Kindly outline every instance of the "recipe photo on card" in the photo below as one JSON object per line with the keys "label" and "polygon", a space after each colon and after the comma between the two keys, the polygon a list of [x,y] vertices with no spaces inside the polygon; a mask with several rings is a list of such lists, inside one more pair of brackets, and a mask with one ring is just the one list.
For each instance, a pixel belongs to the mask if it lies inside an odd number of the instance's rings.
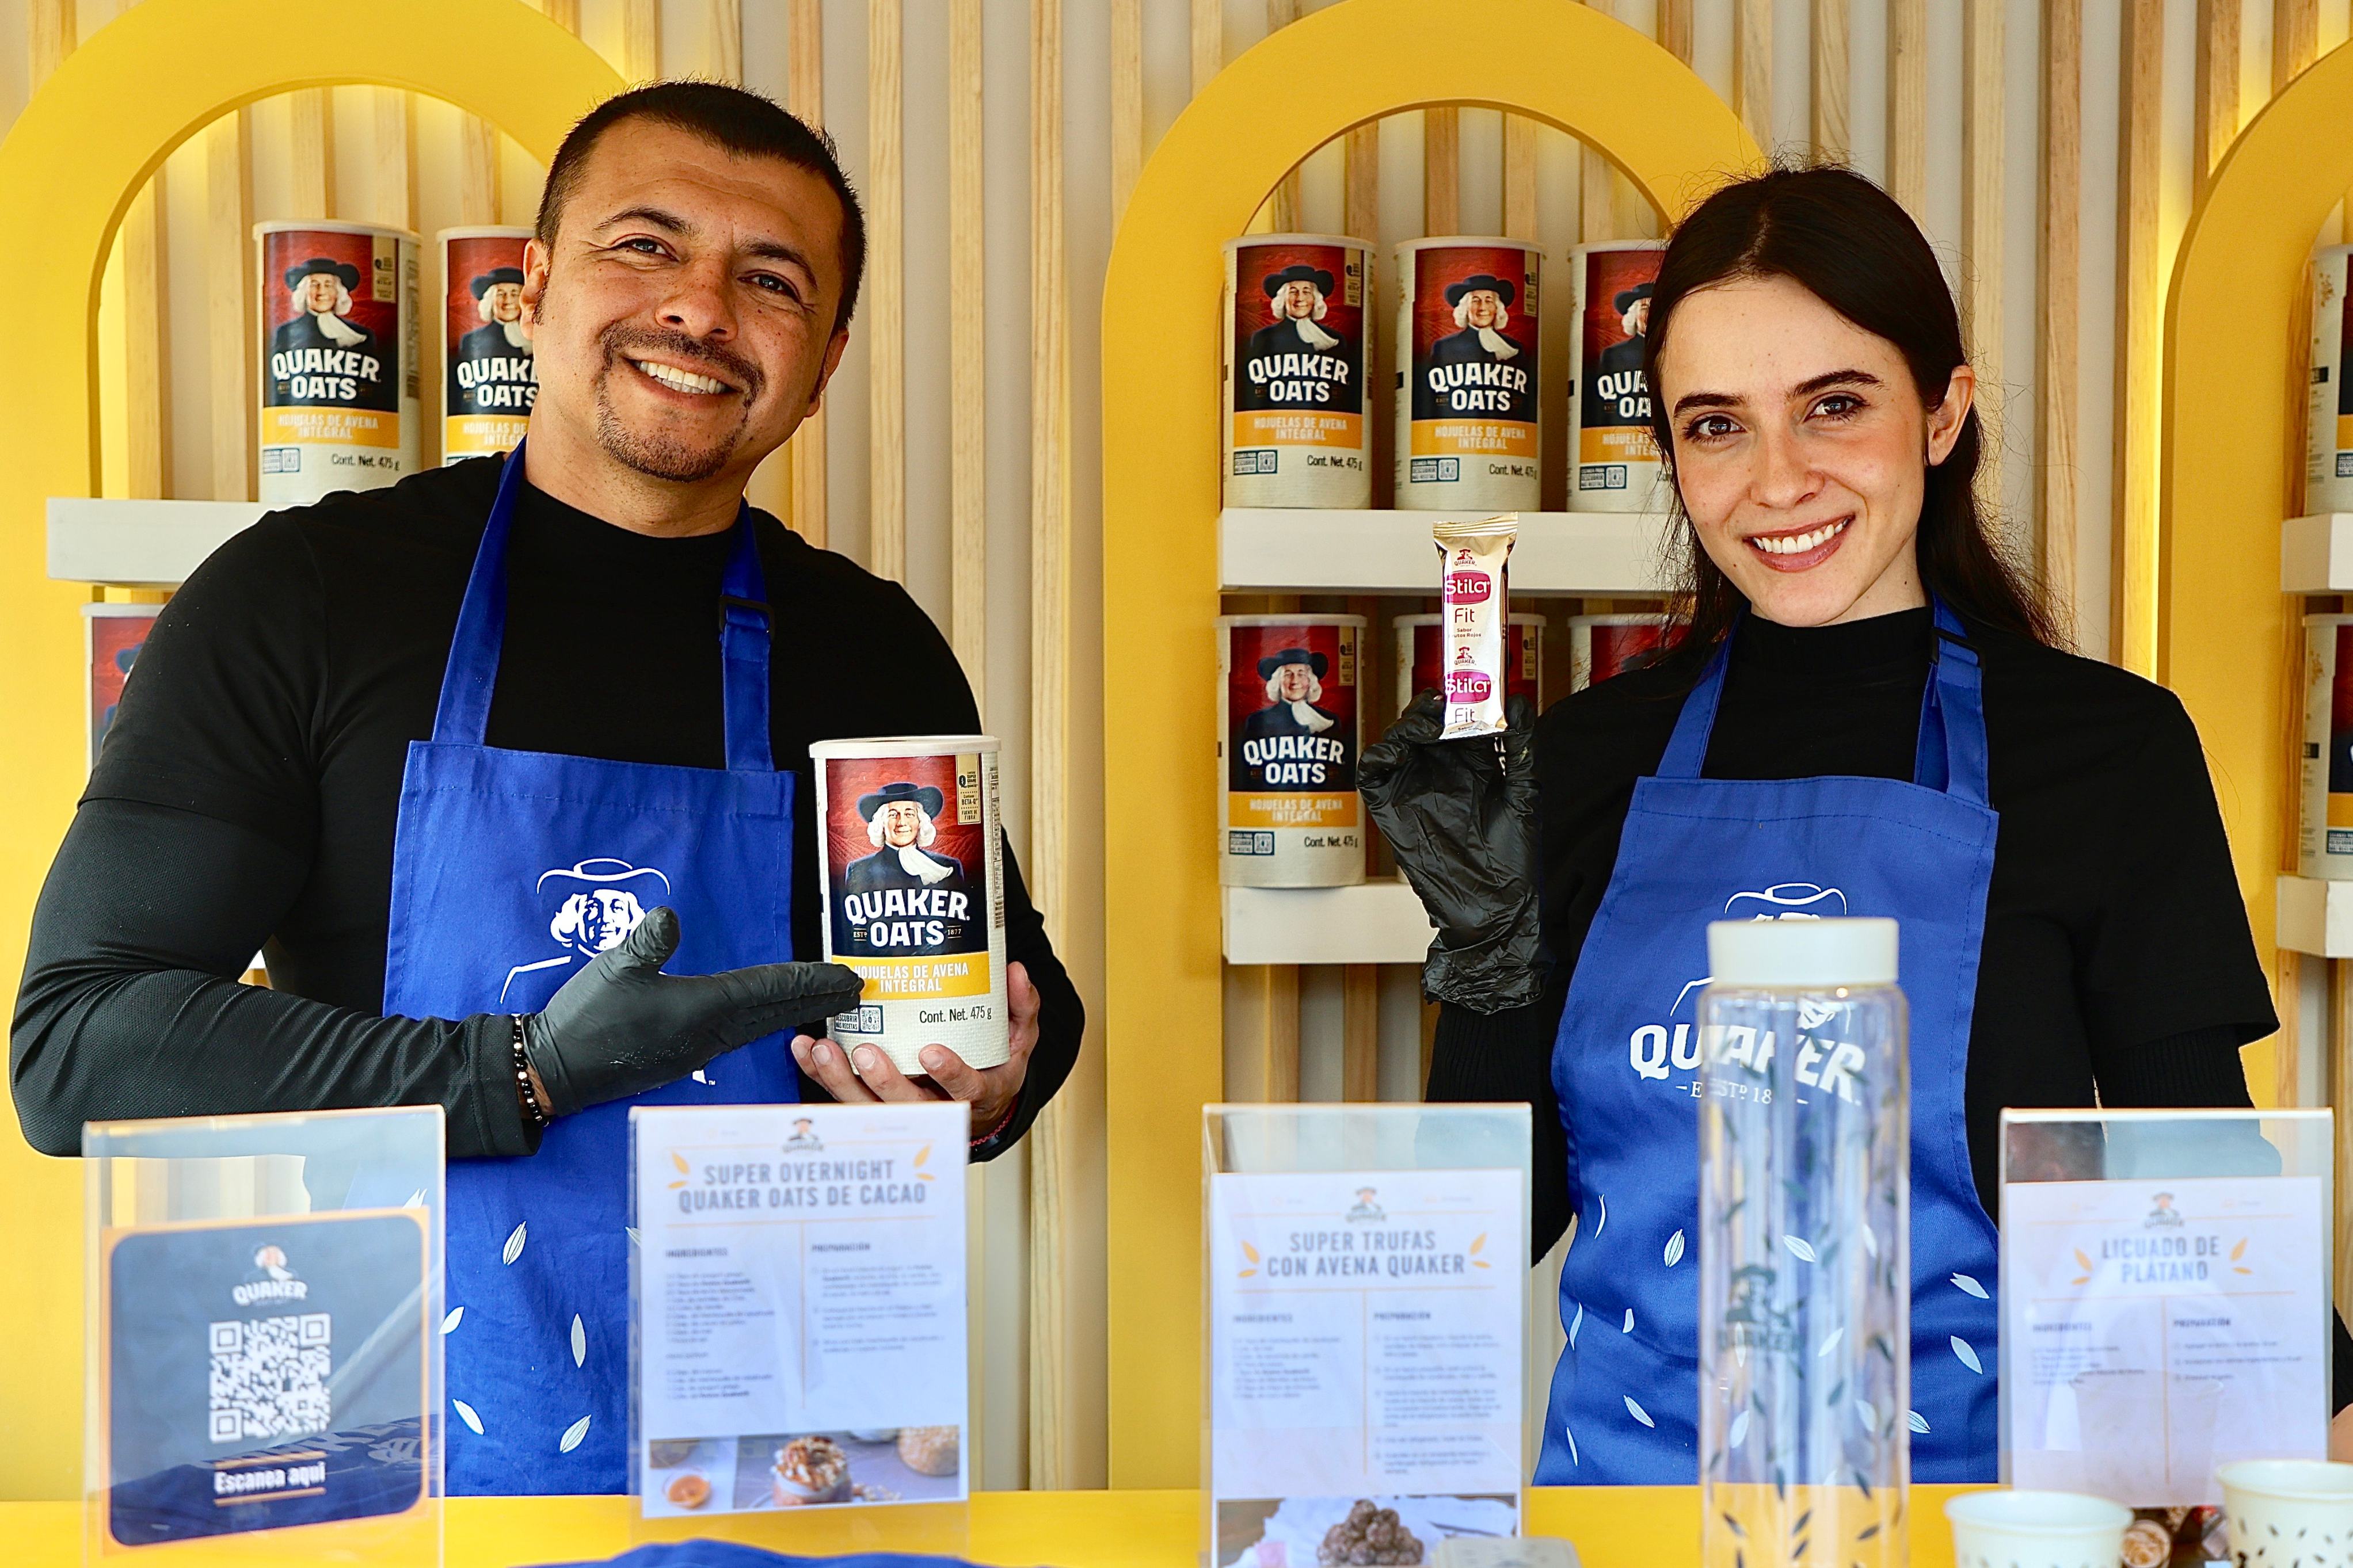
{"label": "recipe photo on card", "polygon": [[1515,1535],[1521,1476],[1525,1225],[1521,1171],[1503,1169],[1212,1175],[1210,1184],[1212,1478],[1217,1568],[1274,1568],[1324,1561],[1419,1564],[1449,1535]]}
{"label": "recipe photo on card", "polygon": [[965,1107],[947,1103],[634,1109],[635,1150],[638,1488],[648,1516],[841,1504],[958,1501],[966,1492]]}
{"label": "recipe photo on card", "polygon": [[2327,1439],[2327,1306],[2321,1183],[2316,1176],[2275,1176],[2011,1183],[2005,1188],[2001,1270],[2011,1485],[2099,1494],[2143,1507],[2220,1501],[2211,1478],[2217,1463],[2245,1458],[2321,1457]]}

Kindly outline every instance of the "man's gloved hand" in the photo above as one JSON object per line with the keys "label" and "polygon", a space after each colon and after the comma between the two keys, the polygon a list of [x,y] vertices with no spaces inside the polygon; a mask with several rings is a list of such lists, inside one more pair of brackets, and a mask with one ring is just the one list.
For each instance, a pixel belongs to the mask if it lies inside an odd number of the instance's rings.
{"label": "man's gloved hand", "polygon": [[680,943],[679,918],[670,908],[651,909],[619,944],[599,955],[559,989],[543,1012],[522,1017],[526,1057],[544,1088],[550,1114],[566,1115],[596,1103],[635,1095],[691,1074],[716,1058],[764,1036],[829,1017],[854,1004],[863,989],[860,975],[842,964],[781,962],[703,976],[670,976],[659,973]]}
{"label": "man's gloved hand", "polygon": [[1391,845],[1400,868],[1439,930],[1423,969],[1426,995],[1485,1014],[1534,1003],[1541,994],[1540,922],[1535,885],[1537,790],[1534,762],[1533,707],[1523,695],[1506,700],[1507,727],[1499,742],[1477,739],[1441,741],[1444,700],[1433,690],[1421,692],[1381,740],[1363,752],[1357,780],[1371,817]]}

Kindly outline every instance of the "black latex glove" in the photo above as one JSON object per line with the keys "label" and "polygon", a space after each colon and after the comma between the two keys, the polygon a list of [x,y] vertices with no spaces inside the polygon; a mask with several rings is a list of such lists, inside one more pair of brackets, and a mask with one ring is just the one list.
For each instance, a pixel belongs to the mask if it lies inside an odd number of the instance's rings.
{"label": "black latex glove", "polygon": [[1499,738],[1440,741],[1445,706],[1439,692],[1422,691],[1381,740],[1363,752],[1358,786],[1373,820],[1388,840],[1400,868],[1439,930],[1424,966],[1423,990],[1430,998],[1487,1014],[1534,1003],[1542,992],[1540,919],[1535,880],[1537,793],[1534,762],[1533,707],[1525,696],[1512,695],[1505,703],[1507,728]]}
{"label": "black latex glove", "polygon": [[858,1001],[863,984],[855,971],[833,963],[784,963],[752,966],[705,976],[670,976],[659,973],[680,943],[679,919],[670,908],[651,909],[618,945],[600,954],[558,990],[543,1012],[522,1017],[525,1054],[546,1091],[550,1114],[565,1115],[599,1102],[635,1095],[687,1076],[718,1057],[764,1036],[829,1017]]}

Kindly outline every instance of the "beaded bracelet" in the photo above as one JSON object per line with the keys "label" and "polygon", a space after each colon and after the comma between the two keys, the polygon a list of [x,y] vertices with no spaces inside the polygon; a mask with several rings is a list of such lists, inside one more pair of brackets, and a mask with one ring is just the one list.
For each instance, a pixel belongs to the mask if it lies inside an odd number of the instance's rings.
{"label": "beaded bracelet", "polygon": [[520,1100],[527,1117],[536,1129],[544,1130],[552,1120],[533,1087],[531,1069],[524,1046],[524,1023],[522,1015],[513,1017],[512,1054]]}

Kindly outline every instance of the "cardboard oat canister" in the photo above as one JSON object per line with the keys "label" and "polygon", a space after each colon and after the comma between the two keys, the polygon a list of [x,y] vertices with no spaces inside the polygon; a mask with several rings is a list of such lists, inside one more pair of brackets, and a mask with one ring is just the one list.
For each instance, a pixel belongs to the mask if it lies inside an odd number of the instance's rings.
{"label": "cardboard oat canister", "polygon": [[[1396,711],[1401,713],[1419,692],[1441,689],[1445,616],[1438,613],[1395,616],[1391,623],[1395,644]],[[1513,614],[1508,618],[1506,629],[1506,696],[1525,694],[1540,711],[1543,706],[1542,655],[1546,621],[1539,614]]]}
{"label": "cardboard oat canister", "polygon": [[1258,887],[1329,887],[1358,884],[1365,879],[1365,832],[1356,784],[1360,715],[1359,654],[1366,620],[1353,616],[1254,615],[1218,617],[1221,670],[1219,763],[1225,776],[1220,826],[1220,879],[1225,885]]}
{"label": "cardboard oat canister", "polygon": [[1570,660],[1570,690],[1577,691],[1648,662],[1668,645],[1674,622],[1666,614],[1628,614],[1577,615],[1567,618]]}
{"label": "cardboard oat canister", "polygon": [[1570,262],[1576,305],[1567,424],[1572,466],[1567,500],[1571,510],[1628,512],[1668,510],[1662,468],[1652,432],[1652,402],[1644,367],[1651,296],[1664,248],[1657,242],[1639,241],[1582,246],[1572,249]]}
{"label": "cardboard oat canister", "polygon": [[91,603],[80,606],[84,619],[88,697],[86,731],[90,766],[95,767],[103,742],[118,713],[128,676],[164,605],[156,604]]}
{"label": "cardboard oat canister", "polygon": [[2299,874],[2308,878],[2353,880],[2353,615],[2311,615],[2305,617],[2304,728],[2299,819]]}
{"label": "cardboard oat canister", "polygon": [[351,224],[313,222],[257,224],[261,298],[260,452],[259,500],[273,507],[310,503],[331,492],[388,487],[419,467],[421,424],[419,395],[418,238],[407,231]]}
{"label": "cardboard oat canister", "polygon": [[508,453],[522,440],[537,393],[531,323],[522,301],[524,246],[533,231],[518,226],[443,229],[434,237],[441,260],[442,296],[443,418],[441,461],[445,466],[470,458]]}
{"label": "cardboard oat canister", "polygon": [[1370,449],[1366,384],[1369,247],[1355,239],[1314,235],[1274,235],[1227,241],[1225,252],[1225,503],[1236,507],[1366,508],[1371,500]]}
{"label": "cardboard oat canister", "polygon": [[924,1074],[917,1052],[930,1045],[944,1046],[973,1068],[998,1066],[1009,1058],[1001,819],[996,738],[966,735],[827,741],[811,745],[824,888],[824,957],[859,971],[866,984],[858,1007],[831,1020],[831,1036],[853,1055],[860,1045],[878,1045],[902,1074]]}
{"label": "cardboard oat canister", "polygon": [[1394,248],[1398,293],[1396,506],[1419,510],[1533,510],[1538,507],[1542,456],[1539,417],[1538,247],[1504,238],[1444,237],[1405,241]]}
{"label": "cardboard oat canister", "polygon": [[2353,312],[2346,310],[2348,289],[2353,286],[2353,245],[2322,247],[2314,258],[2308,384],[2306,492],[2303,510],[2308,514],[2353,510]]}

